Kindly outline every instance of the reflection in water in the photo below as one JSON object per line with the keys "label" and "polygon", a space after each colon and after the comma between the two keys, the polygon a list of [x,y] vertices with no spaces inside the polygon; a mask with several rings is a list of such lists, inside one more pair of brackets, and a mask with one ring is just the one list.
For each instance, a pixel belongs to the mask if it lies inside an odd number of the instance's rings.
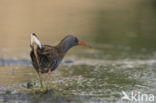
{"label": "reflection in water", "polygon": [[[18,0],[14,1],[6,0],[0,0],[0,17],[1,15],[0,24],[0,69],[0,102],[20,102],[25,101],[26,103],[33,102],[49,102],[54,101],[60,103],[68,103],[73,101],[78,102],[97,102],[101,103],[106,102],[113,102],[126,103],[120,100],[122,90],[129,92],[132,90],[138,90],[143,93],[151,93],[156,95],[155,69],[156,61],[155,62],[156,54],[156,49],[155,45],[156,43],[155,36],[156,28],[155,30],[156,22],[156,5],[155,0],[117,0],[119,1],[111,0],[98,0],[76,1],[70,0],[66,1],[48,0],[43,2],[42,0],[34,1],[28,0],[24,1]],[[34,70],[31,66],[29,54],[30,36],[31,31],[37,33],[44,44],[49,44],[54,45],[62,38],[66,35],[71,34],[75,35],[82,41],[90,42],[93,48],[89,49],[81,47],[75,47],[69,52],[65,58],[65,62],[55,71],[52,73],[51,80],[51,91],[46,94],[40,95],[33,94],[31,90],[24,87],[26,83],[32,81],[37,80],[36,72]],[[45,75],[42,76],[46,80]]]}

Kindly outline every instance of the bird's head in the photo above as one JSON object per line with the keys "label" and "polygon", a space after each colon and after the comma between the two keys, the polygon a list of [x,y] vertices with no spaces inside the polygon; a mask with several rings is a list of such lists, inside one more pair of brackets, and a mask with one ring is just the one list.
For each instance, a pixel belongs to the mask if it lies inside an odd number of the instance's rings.
{"label": "bird's head", "polygon": [[64,44],[64,47],[65,51],[66,51],[74,46],[78,46],[79,45],[87,47],[91,47],[89,45],[79,41],[80,40],[76,37],[71,35],[66,36],[63,40],[62,40]]}

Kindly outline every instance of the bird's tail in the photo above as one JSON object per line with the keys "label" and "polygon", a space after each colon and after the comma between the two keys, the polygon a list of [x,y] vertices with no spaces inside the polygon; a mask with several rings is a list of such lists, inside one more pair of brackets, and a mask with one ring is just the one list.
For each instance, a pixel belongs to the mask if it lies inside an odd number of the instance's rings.
{"label": "bird's tail", "polygon": [[41,50],[42,46],[41,43],[36,34],[34,33],[32,33],[31,36],[31,44],[32,48],[35,43]]}

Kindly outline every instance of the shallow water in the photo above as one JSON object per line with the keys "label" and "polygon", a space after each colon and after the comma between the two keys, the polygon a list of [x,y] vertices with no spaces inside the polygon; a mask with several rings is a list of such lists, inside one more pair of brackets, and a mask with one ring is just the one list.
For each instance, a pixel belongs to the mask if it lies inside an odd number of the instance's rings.
{"label": "shallow water", "polygon": [[[38,98],[36,96],[31,90],[26,88],[26,83],[32,81],[37,80],[37,76],[31,65],[29,60],[15,60],[13,61],[3,60],[3,64],[0,69],[0,74],[1,76],[0,81],[1,85],[0,89],[1,93],[0,92],[1,101],[5,102],[6,101],[12,101],[17,102],[23,101],[27,102],[36,101],[41,101],[39,100],[46,102],[50,101],[54,101],[58,102],[59,100],[63,103],[70,102],[68,101],[85,102],[112,102],[112,101],[121,103],[126,101],[121,101],[122,91],[131,92],[132,90],[136,90],[144,93],[148,93],[156,95],[156,87],[155,76],[156,70],[155,72],[156,60],[154,59],[115,59],[116,60],[108,59],[95,59],[88,57],[88,58],[68,56],[65,62],[61,63],[58,69],[52,73],[50,83],[50,88],[52,88],[52,92],[50,89],[50,94],[45,94]],[[46,75],[43,75],[44,80],[46,81]],[[23,66],[23,61],[25,63]],[[54,97],[56,98],[49,98]]]}
{"label": "shallow water", "polygon": [[[17,2],[2,0],[0,4],[0,12],[4,11],[2,16],[1,23],[2,23],[0,36],[4,38],[0,38],[0,102],[5,103],[5,102],[10,103],[51,103],[52,101],[58,103],[128,103],[133,101],[123,100],[121,99],[123,95],[123,91],[130,95],[132,91],[138,91],[142,94],[152,94],[156,96],[156,46],[155,25],[156,27],[156,8],[154,0],[126,0],[128,1],[121,0],[117,1],[111,0],[97,0],[97,2],[93,1],[71,1],[60,3],[55,0],[51,4],[51,1],[45,2],[40,2],[42,1],[35,2],[28,0],[24,2],[17,0]],[[33,82],[38,83],[37,74],[31,64],[29,55],[30,47],[29,48],[30,40],[30,32],[34,32],[38,33],[42,43],[54,45],[67,34],[73,34],[80,38],[80,40],[84,41],[92,46],[93,48],[75,47],[65,56],[64,60],[61,64],[51,75],[49,86],[50,90],[46,93],[35,93],[31,88],[27,88],[27,82]],[[47,76],[45,73],[42,77],[46,84]],[[149,101],[137,101],[140,103],[149,103]],[[154,103],[156,100],[155,96],[155,101],[151,102],[150,103]],[[5,10],[3,9],[8,6]]]}

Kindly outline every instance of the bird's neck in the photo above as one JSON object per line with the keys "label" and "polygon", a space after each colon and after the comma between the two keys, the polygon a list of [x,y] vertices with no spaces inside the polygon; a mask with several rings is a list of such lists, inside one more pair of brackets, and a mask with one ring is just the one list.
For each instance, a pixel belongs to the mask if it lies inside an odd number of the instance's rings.
{"label": "bird's neck", "polygon": [[62,41],[61,40],[59,44],[58,42],[57,48],[58,47],[63,50],[63,51],[65,55],[71,47],[63,40]]}

